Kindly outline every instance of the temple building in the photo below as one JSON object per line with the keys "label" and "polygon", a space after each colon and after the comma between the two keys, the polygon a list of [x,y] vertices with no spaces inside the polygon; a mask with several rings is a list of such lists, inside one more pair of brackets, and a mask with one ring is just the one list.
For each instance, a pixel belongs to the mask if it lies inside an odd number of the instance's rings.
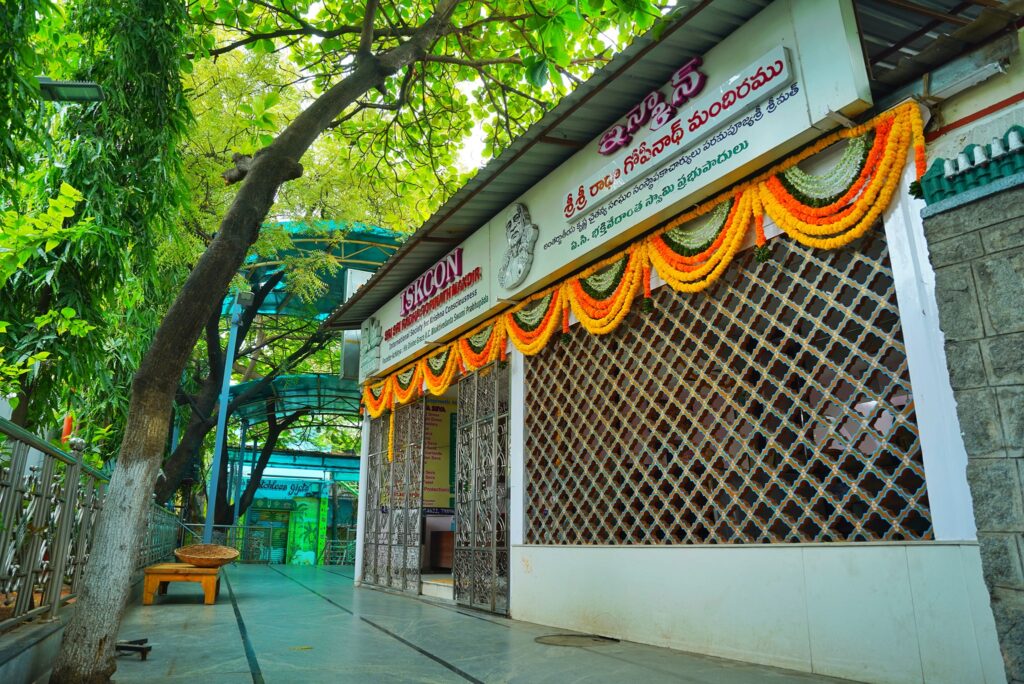
{"label": "temple building", "polygon": [[663,31],[629,46],[476,174],[329,319],[339,328],[360,329],[364,414],[356,573],[361,586],[448,599],[466,607],[559,628],[872,683],[1024,681],[1024,459],[1024,70],[1019,53],[1020,17],[979,2],[969,11],[955,51],[908,8],[873,14],[850,0],[698,3]]}

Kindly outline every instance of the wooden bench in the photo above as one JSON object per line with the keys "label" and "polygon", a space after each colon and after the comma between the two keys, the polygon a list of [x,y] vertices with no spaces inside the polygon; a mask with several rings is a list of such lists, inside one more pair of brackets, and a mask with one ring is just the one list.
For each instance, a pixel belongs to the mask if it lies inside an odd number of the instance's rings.
{"label": "wooden bench", "polygon": [[219,568],[204,568],[185,563],[160,563],[145,568],[143,599],[143,605],[152,605],[156,593],[163,595],[167,593],[167,587],[170,582],[196,582],[201,584],[204,592],[204,604],[213,605],[219,592]]}

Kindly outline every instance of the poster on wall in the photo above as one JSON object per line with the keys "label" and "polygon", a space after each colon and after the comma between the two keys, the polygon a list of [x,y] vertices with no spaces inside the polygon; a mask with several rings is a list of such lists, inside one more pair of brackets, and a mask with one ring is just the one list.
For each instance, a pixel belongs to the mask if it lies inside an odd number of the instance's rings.
{"label": "poster on wall", "polygon": [[317,498],[298,498],[295,503],[295,508],[289,517],[287,563],[295,565],[313,565],[317,564],[320,533],[320,518],[321,500]]}
{"label": "poster on wall", "polygon": [[425,417],[425,433],[423,463],[423,507],[426,512],[438,514],[451,514],[453,509],[453,484],[455,448],[454,436],[455,432],[453,428],[457,404],[455,400],[431,400],[427,401]]}

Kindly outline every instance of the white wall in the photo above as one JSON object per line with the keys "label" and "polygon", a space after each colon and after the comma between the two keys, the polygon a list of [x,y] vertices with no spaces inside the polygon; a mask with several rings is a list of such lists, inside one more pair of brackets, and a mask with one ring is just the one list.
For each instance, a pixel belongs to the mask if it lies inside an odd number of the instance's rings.
{"label": "white wall", "polygon": [[565,547],[515,546],[511,554],[511,616],[516,619],[700,653],[869,682],[989,683],[1005,681],[992,618],[980,572],[980,556],[976,545],[912,544],[745,545],[637,547]]}

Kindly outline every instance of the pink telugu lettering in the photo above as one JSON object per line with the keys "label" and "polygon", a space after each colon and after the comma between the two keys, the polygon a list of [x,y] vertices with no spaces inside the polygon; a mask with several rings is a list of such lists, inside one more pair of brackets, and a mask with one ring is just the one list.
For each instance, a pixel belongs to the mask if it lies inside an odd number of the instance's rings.
{"label": "pink telugu lettering", "polygon": [[672,90],[671,102],[667,101],[663,93],[657,89],[647,94],[640,103],[627,112],[625,123],[614,126],[605,133],[600,140],[598,150],[601,155],[610,155],[630,143],[634,134],[646,124],[651,131],[658,130],[675,119],[678,113],[678,108],[702,91],[706,83],[707,76],[697,70],[703,60],[699,57],[693,57],[674,73],[670,82]]}

